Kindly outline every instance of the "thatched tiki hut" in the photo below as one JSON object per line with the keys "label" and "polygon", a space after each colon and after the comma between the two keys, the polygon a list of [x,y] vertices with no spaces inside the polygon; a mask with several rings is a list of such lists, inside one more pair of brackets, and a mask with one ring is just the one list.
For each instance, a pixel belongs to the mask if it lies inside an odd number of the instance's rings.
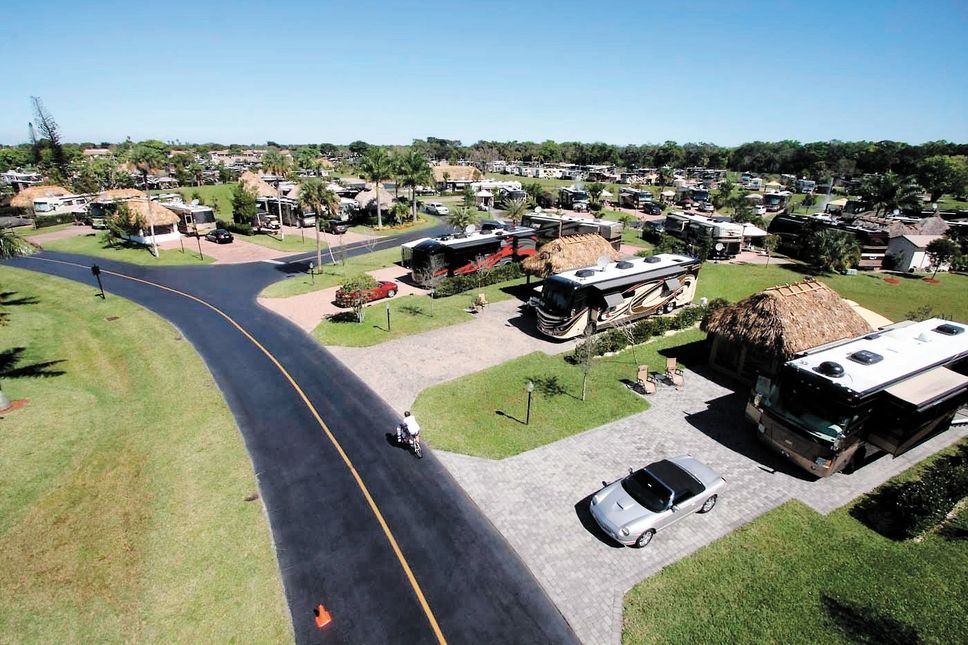
{"label": "thatched tiki hut", "polygon": [[370,188],[357,194],[355,200],[360,211],[365,212],[376,212],[377,206],[377,194],[379,191],[379,199],[381,207],[385,210],[396,201],[393,195],[381,185],[376,188]]}
{"label": "thatched tiki hut", "polygon": [[10,203],[11,207],[29,210],[32,214],[34,211],[34,200],[43,198],[58,197],[71,194],[71,190],[55,185],[36,185],[25,188],[11,198]]}
{"label": "thatched tiki hut", "polygon": [[832,342],[862,335],[872,331],[872,327],[844,300],[823,283],[813,280],[806,280],[796,284],[774,287],[753,295],[738,303],[713,311],[703,325],[712,343],[709,362],[712,367],[747,381],[755,380],[757,375],[774,375],[782,364],[800,352]]}
{"label": "thatched tiki hut", "polygon": [[119,208],[114,215],[115,222],[127,232],[125,239],[137,243],[156,247],[159,243],[179,239],[180,235],[177,229],[177,225],[180,220],[177,214],[155,201],[150,201],[142,198],[128,200],[123,203],[125,208]]}
{"label": "thatched tiki hut", "polygon": [[266,197],[279,198],[279,191],[265,181],[258,175],[250,171],[244,171],[239,178],[239,183],[247,190],[255,193],[257,197]]}
{"label": "thatched tiki hut", "polygon": [[522,262],[522,267],[527,273],[544,278],[556,273],[584,267],[595,266],[600,257],[605,256],[611,261],[617,260],[622,254],[615,250],[604,238],[597,234],[578,234],[559,238],[546,243],[533,255]]}

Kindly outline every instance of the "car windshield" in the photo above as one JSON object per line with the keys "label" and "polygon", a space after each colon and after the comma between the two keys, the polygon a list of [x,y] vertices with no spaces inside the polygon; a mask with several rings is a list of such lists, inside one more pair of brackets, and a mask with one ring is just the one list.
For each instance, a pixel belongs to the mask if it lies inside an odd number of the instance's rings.
{"label": "car windshield", "polygon": [[541,301],[541,305],[544,310],[551,315],[564,316],[568,315],[571,311],[573,295],[573,287],[567,283],[563,283],[552,278],[547,280],[542,290]]}
{"label": "car windshield", "polygon": [[646,470],[642,469],[631,474],[621,481],[623,489],[638,503],[650,511],[655,512],[660,512],[668,508],[672,498],[672,492],[668,487]]}

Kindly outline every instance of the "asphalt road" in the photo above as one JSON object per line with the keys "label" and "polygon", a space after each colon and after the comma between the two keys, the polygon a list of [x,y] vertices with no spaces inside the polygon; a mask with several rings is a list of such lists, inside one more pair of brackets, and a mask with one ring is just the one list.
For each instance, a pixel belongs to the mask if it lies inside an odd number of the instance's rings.
{"label": "asphalt road", "polygon": [[[286,272],[302,271],[302,265],[260,263],[208,267],[148,268],[45,251],[33,257],[11,260],[11,265],[76,280],[95,287],[89,264],[99,263],[106,292],[133,300],[169,320],[203,357],[236,418],[252,460],[267,510],[297,643],[430,643],[439,640],[414,588],[419,586],[444,638],[451,643],[577,643],[572,630],[516,554],[428,449],[421,461],[386,440],[400,419],[401,411],[390,409],[372,390],[300,329],[255,304],[256,293]],[[368,490],[413,575],[413,585],[353,474],[309,407],[316,409]],[[251,340],[217,311],[184,295],[107,273],[114,272],[185,292],[221,310],[250,334]],[[316,628],[311,610],[320,602],[333,614],[333,622],[322,630]],[[283,368],[299,386],[309,404],[286,377]],[[400,238],[380,243],[380,247],[400,244]],[[165,361],[162,354],[144,360]]]}

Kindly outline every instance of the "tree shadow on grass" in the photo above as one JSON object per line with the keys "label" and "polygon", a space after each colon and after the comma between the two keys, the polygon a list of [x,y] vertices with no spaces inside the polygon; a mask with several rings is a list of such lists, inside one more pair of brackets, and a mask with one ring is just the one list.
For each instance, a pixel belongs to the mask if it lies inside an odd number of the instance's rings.
{"label": "tree shadow on grass", "polygon": [[355,313],[351,311],[345,311],[332,314],[326,319],[329,321],[336,324],[349,323],[359,324],[359,321]]}
{"label": "tree shadow on grass", "polygon": [[43,361],[20,366],[26,347],[16,347],[0,351],[0,378],[4,379],[23,378],[45,378],[63,375],[65,371],[51,368],[66,361],[63,360]]}
{"label": "tree shadow on grass", "polygon": [[924,642],[916,628],[894,618],[886,613],[835,598],[826,593],[821,593],[821,602],[829,618],[848,640],[855,643],[885,645],[914,645]]}
{"label": "tree shadow on grass", "polygon": [[408,303],[408,304],[401,305],[398,309],[400,312],[405,313],[412,316],[421,316],[430,317],[430,315],[424,309],[424,308],[418,305]]}

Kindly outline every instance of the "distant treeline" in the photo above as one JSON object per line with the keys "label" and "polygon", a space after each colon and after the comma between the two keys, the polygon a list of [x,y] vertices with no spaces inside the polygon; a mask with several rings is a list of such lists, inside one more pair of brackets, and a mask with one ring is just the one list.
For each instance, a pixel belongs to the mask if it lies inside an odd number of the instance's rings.
{"label": "distant treeline", "polygon": [[[383,146],[393,151],[415,148],[432,160],[467,161],[478,164],[499,160],[551,163],[596,164],[613,164],[624,168],[647,167],[706,167],[774,174],[790,174],[822,181],[832,176],[845,177],[892,171],[901,175],[917,175],[926,158],[939,156],[958,157],[968,155],[968,144],[936,141],[915,145],[892,141],[834,141],[805,143],[789,140],[774,142],[749,142],[736,147],[724,147],[709,143],[666,143],[620,146],[603,143],[561,142],[480,141],[464,146],[461,141],[429,137],[416,140],[409,146]],[[213,143],[197,144],[168,142],[170,148],[204,154],[211,150],[227,149],[236,152],[255,147],[286,148],[293,152],[309,153],[330,157],[350,157],[364,154],[371,145],[363,141],[355,141],[347,145],[327,143],[282,145],[271,141],[264,146]],[[37,149],[43,142],[0,148],[0,170],[31,165]],[[129,141],[120,144],[102,143],[62,144],[68,160],[78,159],[81,149],[89,147],[129,147],[133,144]]]}

